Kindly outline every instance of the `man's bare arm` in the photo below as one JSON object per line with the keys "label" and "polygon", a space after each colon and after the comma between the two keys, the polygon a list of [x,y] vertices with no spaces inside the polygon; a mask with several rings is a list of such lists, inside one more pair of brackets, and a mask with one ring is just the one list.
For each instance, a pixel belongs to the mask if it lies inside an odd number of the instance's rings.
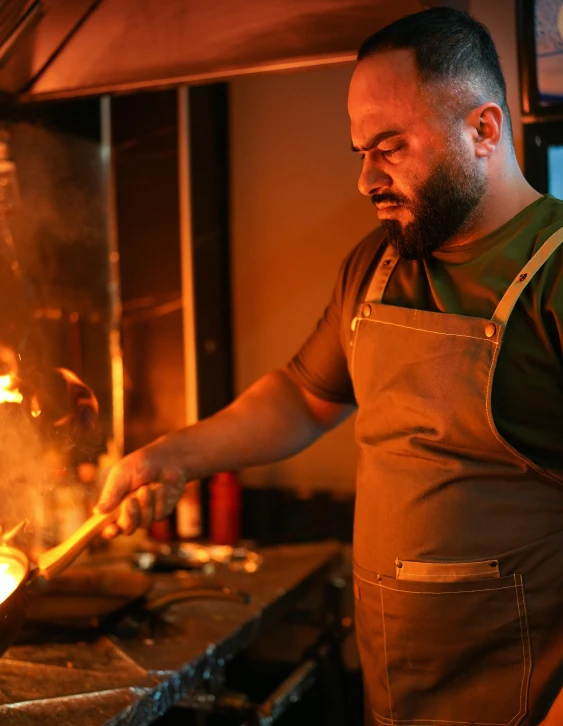
{"label": "man's bare arm", "polygon": [[155,519],[163,518],[172,511],[182,493],[185,482],[206,477],[220,471],[231,471],[250,466],[271,463],[296,454],[343,420],[354,410],[353,406],[329,402],[319,398],[294,383],[284,370],[280,370],[267,375],[257,381],[231,404],[214,415],[192,426],[171,433],[125,457],[110,473],[98,505],[100,510],[108,511],[116,507],[128,493],[143,487],[136,496],[123,507],[117,526],[108,531],[109,536],[121,530],[129,534],[141,525],[147,526]]}

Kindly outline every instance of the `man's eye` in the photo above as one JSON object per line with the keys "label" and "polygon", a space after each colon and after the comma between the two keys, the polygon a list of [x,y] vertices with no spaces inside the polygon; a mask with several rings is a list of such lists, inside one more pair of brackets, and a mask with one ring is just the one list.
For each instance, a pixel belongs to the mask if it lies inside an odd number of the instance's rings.
{"label": "man's eye", "polygon": [[390,157],[392,156],[402,149],[404,147],[401,145],[398,146],[392,149],[386,150],[380,150],[381,155],[385,156],[386,157]]}

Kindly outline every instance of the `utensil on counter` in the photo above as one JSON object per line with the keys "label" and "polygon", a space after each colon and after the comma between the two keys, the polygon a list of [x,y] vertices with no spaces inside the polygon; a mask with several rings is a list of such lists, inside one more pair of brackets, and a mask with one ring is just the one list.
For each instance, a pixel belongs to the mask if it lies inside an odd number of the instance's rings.
{"label": "utensil on counter", "polygon": [[248,593],[216,583],[208,582],[199,577],[189,578],[189,582],[173,577],[157,580],[154,575],[139,571],[124,561],[111,564],[74,566],[47,583],[40,593],[29,600],[24,628],[17,642],[41,642],[44,638],[50,642],[60,634],[64,637],[73,639],[73,631],[79,639],[88,639],[101,634],[121,634],[127,630],[134,633],[144,627],[156,627],[162,614],[172,605],[203,599],[208,600],[216,599],[246,605],[250,599]]}
{"label": "utensil on counter", "polygon": [[[26,610],[30,596],[41,593],[46,581],[50,580],[70,566],[90,542],[110,524],[118,520],[121,505],[111,512],[94,514],[71,536],[55,547],[41,554],[35,563],[31,562],[24,552],[9,544],[14,540],[21,525],[3,537],[0,544],[0,657],[16,638],[26,618]],[[192,599],[199,596],[222,597],[217,589],[208,588],[204,593],[196,594],[195,588],[189,588],[190,592],[184,599]],[[135,497],[138,490],[128,496],[124,502]],[[229,597],[227,592],[224,596]]]}
{"label": "utensil on counter", "polygon": [[234,572],[244,572],[250,574],[258,571],[263,563],[263,555],[244,546],[235,547],[224,545],[217,545],[194,542],[179,542],[173,544],[154,542],[150,546],[145,543],[143,547],[135,552],[132,557],[136,567],[145,572],[172,572],[185,570],[195,572],[200,572],[206,575],[214,575],[224,569]]}

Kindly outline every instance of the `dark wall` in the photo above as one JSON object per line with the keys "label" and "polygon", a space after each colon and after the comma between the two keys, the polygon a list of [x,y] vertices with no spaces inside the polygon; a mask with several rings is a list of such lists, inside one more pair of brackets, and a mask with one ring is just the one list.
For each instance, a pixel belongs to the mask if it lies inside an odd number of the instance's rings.
{"label": "dark wall", "polygon": [[194,292],[198,414],[202,419],[228,403],[232,397],[232,358],[231,343],[228,197],[229,193],[227,120],[228,116],[227,88],[223,83],[189,89],[190,192],[179,187],[178,94],[176,90],[136,94],[112,99],[112,128],[117,198],[117,221],[123,307],[123,338],[125,381],[125,417],[126,451],[131,450],[185,423],[186,395],[184,375],[184,328],[182,305],[182,264],[180,230],[181,205],[186,205],[191,219],[193,246]]}
{"label": "dark wall", "polygon": [[116,191],[118,244],[120,255],[120,273],[123,310],[123,345],[125,384],[125,450],[129,451],[146,443],[169,430],[183,425],[185,408],[181,268],[180,251],[176,91],[139,94],[112,99],[112,134]]}

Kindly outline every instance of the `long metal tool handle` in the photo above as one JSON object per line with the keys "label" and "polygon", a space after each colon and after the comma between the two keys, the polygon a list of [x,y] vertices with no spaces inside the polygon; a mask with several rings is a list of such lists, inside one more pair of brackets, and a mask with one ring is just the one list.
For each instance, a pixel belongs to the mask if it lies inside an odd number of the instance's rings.
{"label": "long metal tool handle", "polygon": [[110,512],[93,514],[76,532],[61,543],[39,555],[37,562],[37,575],[48,581],[67,568],[82,552],[89,543],[110,524],[118,519],[121,506],[129,500],[134,498],[139,489],[125,497],[120,505]]}

